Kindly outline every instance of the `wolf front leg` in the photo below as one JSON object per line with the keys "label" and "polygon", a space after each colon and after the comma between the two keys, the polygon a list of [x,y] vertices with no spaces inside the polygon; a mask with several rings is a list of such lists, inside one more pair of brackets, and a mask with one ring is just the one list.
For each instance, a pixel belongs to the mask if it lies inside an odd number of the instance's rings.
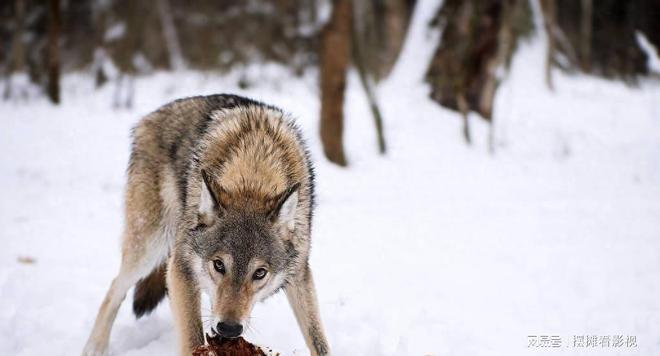
{"label": "wolf front leg", "polygon": [[120,306],[123,301],[128,290],[134,284],[140,279],[140,275],[136,273],[135,269],[127,268],[125,262],[118,275],[113,281],[98,312],[93,329],[83,350],[82,356],[103,356],[107,354],[108,343],[112,326],[115,320]]}
{"label": "wolf front leg", "polygon": [[179,343],[181,356],[190,356],[195,348],[204,343],[203,330],[201,321],[200,304],[200,295],[199,288],[189,268],[173,255],[170,259],[168,268],[167,279],[168,292]]}
{"label": "wolf front leg", "polygon": [[285,290],[288,300],[293,310],[300,328],[305,338],[308,347],[312,356],[319,356],[330,355],[330,349],[322,326],[312,274],[309,266],[306,266],[301,274],[294,280],[290,280]]}

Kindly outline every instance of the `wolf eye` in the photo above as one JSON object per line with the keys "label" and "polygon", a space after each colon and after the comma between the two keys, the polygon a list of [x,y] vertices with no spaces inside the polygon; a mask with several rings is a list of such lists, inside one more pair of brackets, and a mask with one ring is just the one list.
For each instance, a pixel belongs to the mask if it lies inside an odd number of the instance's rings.
{"label": "wolf eye", "polygon": [[254,280],[259,280],[263,279],[266,275],[267,274],[267,270],[263,268],[259,268],[254,272],[253,277]]}
{"label": "wolf eye", "polygon": [[219,273],[223,275],[224,275],[226,271],[225,268],[224,264],[221,260],[217,259],[213,261],[213,263],[214,269]]}

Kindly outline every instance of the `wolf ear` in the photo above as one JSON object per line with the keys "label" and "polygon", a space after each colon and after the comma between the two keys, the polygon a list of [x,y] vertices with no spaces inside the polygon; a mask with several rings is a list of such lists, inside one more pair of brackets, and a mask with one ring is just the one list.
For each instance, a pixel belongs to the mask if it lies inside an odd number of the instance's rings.
{"label": "wolf ear", "polygon": [[289,230],[293,230],[295,226],[295,219],[298,202],[298,189],[301,184],[297,183],[290,187],[277,197],[277,205],[269,214],[269,219],[273,222],[278,222],[287,226]]}
{"label": "wolf ear", "polygon": [[216,196],[211,188],[210,178],[206,172],[207,171],[202,170],[201,173],[202,179],[201,190],[198,214],[200,218],[200,222],[209,225],[215,215],[217,215],[219,209],[222,209],[222,207],[217,196]]}

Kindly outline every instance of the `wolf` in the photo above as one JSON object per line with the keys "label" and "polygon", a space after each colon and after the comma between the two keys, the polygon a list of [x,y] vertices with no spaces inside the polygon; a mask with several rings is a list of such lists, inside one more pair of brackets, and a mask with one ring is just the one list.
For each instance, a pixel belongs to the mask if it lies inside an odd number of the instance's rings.
{"label": "wolf", "polygon": [[314,204],[314,174],[310,157],[300,133],[290,116],[278,108],[242,97],[222,94],[181,99],[165,105],[142,119],[133,131],[133,141],[127,174],[125,197],[125,226],[123,236],[121,266],[100,307],[91,333],[83,351],[83,356],[106,355],[113,321],[129,289],[135,285],[133,311],[138,318],[152,311],[167,294],[170,299],[181,355],[189,356],[196,347],[205,342],[200,303],[201,292],[210,296],[212,315],[205,319],[208,332],[229,338],[241,336],[254,304],[284,289],[311,355],[327,355],[331,352],[321,322],[311,268],[309,264],[311,223]]}

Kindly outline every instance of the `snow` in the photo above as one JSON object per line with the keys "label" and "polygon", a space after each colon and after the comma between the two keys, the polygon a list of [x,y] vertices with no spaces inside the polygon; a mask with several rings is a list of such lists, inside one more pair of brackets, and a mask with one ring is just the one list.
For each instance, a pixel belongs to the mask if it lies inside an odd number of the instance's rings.
{"label": "snow", "polygon": [[111,42],[118,39],[123,37],[125,35],[126,29],[126,24],[122,22],[115,24],[109,28],[107,30],[104,36],[104,40],[110,42]]}
{"label": "snow", "polygon": [[640,47],[647,56],[647,65],[649,69],[649,72],[660,73],[660,60],[657,49],[655,47],[647,38],[641,31],[636,31],[635,35],[638,43]]}
{"label": "snow", "polygon": [[[140,117],[175,97],[231,91],[283,107],[299,119],[316,163],[319,203],[314,222],[312,260],[323,320],[335,355],[652,355],[660,348],[660,83],[643,80],[636,89],[612,81],[555,72],[555,91],[550,93],[543,82],[544,44],[540,38],[522,44],[496,97],[494,155],[488,151],[488,125],[473,115],[470,119],[476,144],[470,147],[463,143],[460,117],[428,100],[428,88],[410,77],[422,75],[421,62],[406,48],[404,55],[410,69],[398,65],[392,77],[379,87],[389,153],[379,157],[371,115],[355,73],[351,73],[347,94],[346,149],[351,166],[344,170],[325,161],[318,137],[318,92],[314,72],[300,79],[275,66],[252,67],[223,76],[190,72],[160,73],[136,80],[135,107],[131,110],[112,110],[113,85],[94,91],[91,76],[74,74],[64,77],[63,104],[59,107],[37,98],[28,102],[0,102],[0,196],[0,355],[79,355],[104,294],[120,264],[119,239],[122,228],[122,194],[129,149],[129,130]],[[137,321],[130,312],[130,294],[117,316],[110,343],[113,356],[176,355],[172,316],[166,301],[150,316]],[[300,333],[283,294],[255,307],[247,339],[290,355],[308,354]],[[636,335],[637,347],[571,348],[574,335]],[[561,349],[528,348],[529,335],[557,335],[562,337]],[[235,85],[245,75],[258,85],[246,90]],[[34,257],[34,264],[19,263],[20,257]]]}

